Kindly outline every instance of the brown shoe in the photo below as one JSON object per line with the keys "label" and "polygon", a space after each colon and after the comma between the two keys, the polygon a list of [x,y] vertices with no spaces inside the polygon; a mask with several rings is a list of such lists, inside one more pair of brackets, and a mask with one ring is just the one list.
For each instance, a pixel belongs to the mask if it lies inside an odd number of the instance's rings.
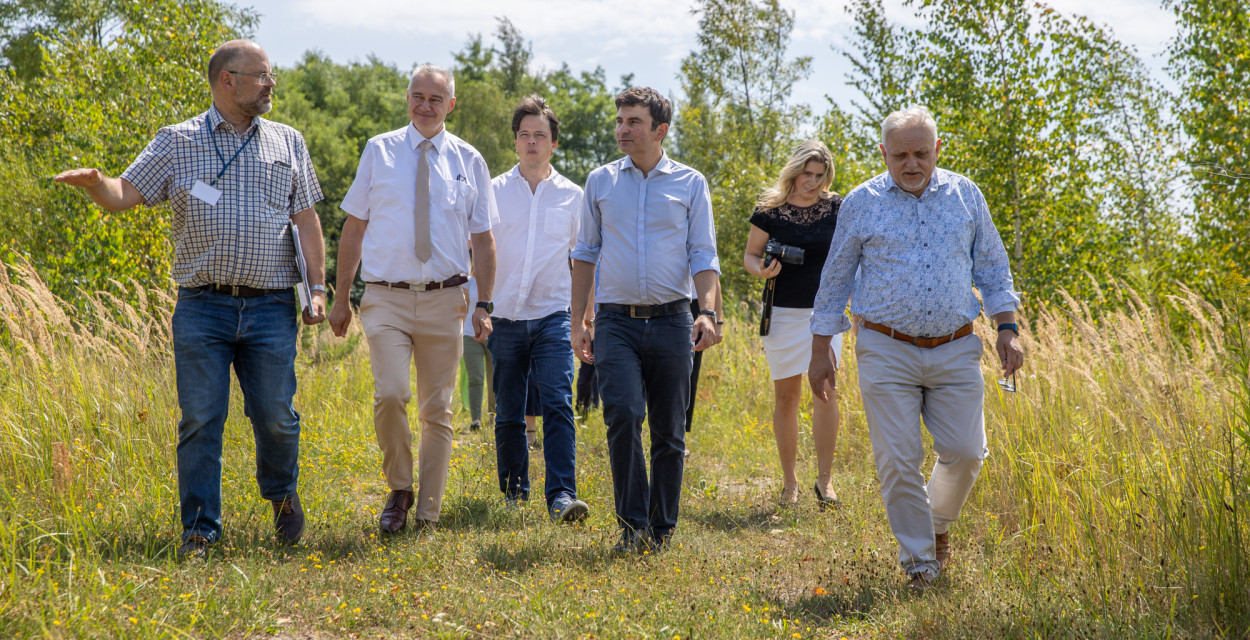
{"label": "brown shoe", "polygon": [[292,493],[285,499],[271,501],[274,513],[274,524],[277,541],[282,544],[294,544],[298,542],[302,535],[305,525],[305,518],[297,493]]}
{"label": "brown shoe", "polygon": [[408,512],[414,505],[414,494],[412,490],[394,490],[389,494],[384,508],[380,516],[380,529],[385,533],[396,533],[403,530],[406,525]]}
{"label": "brown shoe", "polygon": [[945,570],[950,562],[952,555],[952,548],[950,543],[949,532],[935,534],[935,554],[941,570]]}
{"label": "brown shoe", "polygon": [[417,534],[422,534],[431,535],[435,533],[437,529],[437,522],[423,519],[415,519],[414,524],[414,528]]}
{"label": "brown shoe", "polygon": [[922,595],[932,588],[934,579],[922,572],[917,572],[909,576],[909,581],[907,587],[909,592],[915,595]]}

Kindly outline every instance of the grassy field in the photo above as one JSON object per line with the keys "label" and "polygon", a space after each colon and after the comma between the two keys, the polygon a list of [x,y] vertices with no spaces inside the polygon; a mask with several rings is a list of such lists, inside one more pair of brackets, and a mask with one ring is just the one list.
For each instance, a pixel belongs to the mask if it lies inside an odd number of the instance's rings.
{"label": "grassy field", "polygon": [[[1108,292],[1124,310],[1093,321],[1083,302],[1050,312],[1030,311],[1024,339],[1029,356],[1018,394],[1003,394],[991,381],[985,401],[991,456],[953,534],[957,562],[925,597],[908,597],[878,492],[851,356],[838,386],[843,422],[834,480],[844,508],[822,514],[809,494],[797,507],[779,508],[780,473],[770,429],[771,389],[761,346],[750,322],[730,322],[726,341],[707,355],[675,547],[656,556],[617,558],[609,552],[616,538],[602,420],[597,414],[578,427],[579,489],[593,511],[584,527],[553,527],[538,500],[515,512],[505,511],[495,483],[492,434],[467,432],[463,410],[441,524],[435,535],[379,537],[375,519],[386,494],[371,424],[371,384],[367,348],[358,333],[341,342],[321,328],[303,331],[296,405],[303,417],[301,495],[310,523],[300,547],[272,545],[270,506],[255,491],[252,438],[236,388],[227,427],[224,479],[225,547],[206,562],[175,563],[172,555],[179,533],[173,446],[178,415],[167,326],[168,297],[147,293],[147,310],[134,311],[101,294],[93,311],[69,313],[29,276],[0,283],[0,637],[548,638],[1245,637],[1250,633],[1250,501],[1247,492],[1247,339],[1240,326],[1191,294],[1150,306],[1127,291]],[[814,458],[807,433],[801,442],[800,479],[814,481]],[[1178,311],[1194,318],[1183,335],[1165,330],[1161,315]],[[988,351],[982,365],[990,382],[997,367]],[[541,485],[541,454],[531,472]]]}

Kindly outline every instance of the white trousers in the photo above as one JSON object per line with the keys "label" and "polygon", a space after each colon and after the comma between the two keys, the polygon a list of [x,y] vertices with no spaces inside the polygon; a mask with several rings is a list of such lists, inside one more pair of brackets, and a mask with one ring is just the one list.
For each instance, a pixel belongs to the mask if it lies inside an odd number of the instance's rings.
{"label": "white trousers", "polygon": [[[893,532],[900,545],[899,561],[907,575],[923,572],[934,578],[939,572],[934,539],[935,533],[944,533],[956,519],[975,482],[987,453],[983,414],[984,382],[980,367],[983,343],[975,334],[926,350],[866,328],[859,332],[856,347],[860,388],[886,513]],[[924,458],[921,419],[933,438],[937,460],[927,485],[921,468]]]}

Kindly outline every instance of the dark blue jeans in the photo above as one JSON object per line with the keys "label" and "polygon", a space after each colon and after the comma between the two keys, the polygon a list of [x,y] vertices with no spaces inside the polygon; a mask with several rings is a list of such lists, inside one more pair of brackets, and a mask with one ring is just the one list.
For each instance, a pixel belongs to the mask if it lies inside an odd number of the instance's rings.
{"label": "dark blue jeans", "polygon": [[[600,385],[615,498],[616,515],[621,526],[641,532],[649,529],[656,536],[668,535],[676,527],[684,465],[685,412],[688,407],[693,345],[691,339],[693,316],[688,312],[656,319],[635,319],[621,313],[601,311],[595,321],[594,348],[596,372]],[[651,475],[649,483],[641,438],[642,423],[649,415]]]}
{"label": "dark blue jeans", "polygon": [[196,534],[215,542],[221,535],[221,464],[223,434],[229,403],[230,369],[233,364],[244,398],[244,413],[252,422],[256,451],[256,479],[263,499],[281,500],[297,490],[300,422],[291,402],[297,386],[294,368],[298,313],[294,290],[253,298],[237,298],[205,289],[180,289],[172,323],[177,392],[182,417],[178,425],[177,464],[183,538]]}
{"label": "dark blue jeans", "polygon": [[573,356],[570,341],[570,315],[566,310],[539,319],[515,321],[492,317],[493,330],[487,342],[494,361],[494,389],[496,400],[495,432],[499,486],[504,495],[511,498],[527,498],[529,493],[529,455],[525,431],[527,393],[531,373],[536,380],[542,407],[543,427],[543,451],[546,469],[545,495],[548,505],[562,494],[576,499],[576,440],[572,406]]}

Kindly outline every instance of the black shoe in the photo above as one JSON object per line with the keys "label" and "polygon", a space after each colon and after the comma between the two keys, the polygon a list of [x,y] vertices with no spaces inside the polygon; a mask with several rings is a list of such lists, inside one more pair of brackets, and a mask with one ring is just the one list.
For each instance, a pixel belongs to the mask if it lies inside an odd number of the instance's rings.
{"label": "black shoe", "polygon": [[638,552],[639,536],[635,530],[631,528],[623,528],[621,531],[621,537],[617,544],[612,548],[612,552],[619,555],[633,554]]}
{"label": "black shoe", "polygon": [[841,507],[840,502],[836,496],[830,497],[825,496],[817,483],[812,486],[818,499],[818,506],[820,511],[824,511],[828,508],[837,509]]}
{"label": "black shoe", "polygon": [[670,545],[673,535],[672,530],[662,534],[647,535],[640,538],[638,545],[638,553],[645,555],[653,555],[658,554],[666,550]]}
{"label": "black shoe", "polygon": [[588,505],[583,501],[572,498],[566,495],[561,495],[552,502],[549,512],[552,521],[558,523],[575,523],[580,522],[586,519],[588,515]]}
{"label": "black shoe", "polygon": [[185,539],[175,553],[175,559],[181,561],[192,559],[203,559],[207,557],[209,550],[213,543],[207,538],[201,535],[195,534]]}
{"label": "black shoe", "polygon": [[480,420],[475,420],[470,423],[469,430],[472,431],[477,431],[481,428],[481,424]]}
{"label": "black shoe", "polygon": [[285,499],[271,501],[274,513],[274,525],[277,542],[284,544],[294,544],[298,542],[302,535],[305,525],[305,517],[299,499],[298,493],[292,493]]}

